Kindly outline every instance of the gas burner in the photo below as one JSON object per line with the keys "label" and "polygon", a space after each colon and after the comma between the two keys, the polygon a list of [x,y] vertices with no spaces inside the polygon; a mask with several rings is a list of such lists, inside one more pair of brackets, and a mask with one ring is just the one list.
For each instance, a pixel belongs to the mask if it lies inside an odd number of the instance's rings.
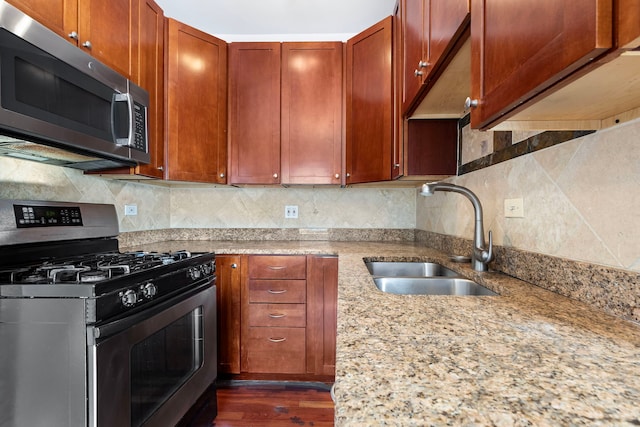
{"label": "gas burner", "polygon": [[79,283],[93,283],[108,279],[110,276],[109,271],[99,271],[92,270],[80,272],[79,277]]}

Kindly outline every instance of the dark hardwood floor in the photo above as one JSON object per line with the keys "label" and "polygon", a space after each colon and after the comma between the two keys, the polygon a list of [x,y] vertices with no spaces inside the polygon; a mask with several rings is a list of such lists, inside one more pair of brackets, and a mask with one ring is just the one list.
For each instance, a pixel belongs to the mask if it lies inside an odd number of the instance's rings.
{"label": "dark hardwood floor", "polygon": [[[208,422],[195,422],[188,424],[193,427],[276,427],[287,426],[332,427],[334,418],[334,408],[328,385],[315,383],[283,383],[243,381],[217,384],[217,416],[212,424]],[[207,419],[206,412],[199,419]]]}

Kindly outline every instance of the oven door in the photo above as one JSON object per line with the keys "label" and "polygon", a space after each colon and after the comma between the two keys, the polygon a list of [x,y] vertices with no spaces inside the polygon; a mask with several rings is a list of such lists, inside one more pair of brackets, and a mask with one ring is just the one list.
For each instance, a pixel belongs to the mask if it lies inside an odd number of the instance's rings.
{"label": "oven door", "polygon": [[203,393],[215,380],[217,374],[216,343],[216,310],[215,283],[213,279],[202,284],[189,292],[130,317],[88,329],[89,341],[89,426],[160,426],[175,425]]}

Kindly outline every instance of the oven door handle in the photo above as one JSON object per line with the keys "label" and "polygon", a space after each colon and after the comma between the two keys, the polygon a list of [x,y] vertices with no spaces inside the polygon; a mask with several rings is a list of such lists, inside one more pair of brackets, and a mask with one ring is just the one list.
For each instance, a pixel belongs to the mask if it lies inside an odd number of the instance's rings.
{"label": "oven door handle", "polygon": [[146,320],[183,301],[209,288],[215,281],[215,277],[206,280],[197,286],[187,291],[160,303],[136,313],[104,324],[95,325],[94,327],[89,329],[89,340],[95,343],[103,340]]}

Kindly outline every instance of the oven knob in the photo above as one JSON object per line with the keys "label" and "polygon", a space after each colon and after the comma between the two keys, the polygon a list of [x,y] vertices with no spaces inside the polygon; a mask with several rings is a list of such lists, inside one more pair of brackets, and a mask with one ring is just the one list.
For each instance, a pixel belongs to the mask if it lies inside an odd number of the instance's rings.
{"label": "oven knob", "polygon": [[197,268],[191,268],[188,270],[188,274],[189,276],[192,280],[196,280],[200,278],[201,274],[200,270]]}
{"label": "oven knob", "polygon": [[125,292],[121,294],[121,300],[122,304],[126,307],[132,307],[137,301],[137,296],[136,292],[130,289]]}
{"label": "oven knob", "polygon": [[154,297],[157,293],[157,287],[152,283],[148,283],[142,287],[142,293],[145,298],[149,299]]}

